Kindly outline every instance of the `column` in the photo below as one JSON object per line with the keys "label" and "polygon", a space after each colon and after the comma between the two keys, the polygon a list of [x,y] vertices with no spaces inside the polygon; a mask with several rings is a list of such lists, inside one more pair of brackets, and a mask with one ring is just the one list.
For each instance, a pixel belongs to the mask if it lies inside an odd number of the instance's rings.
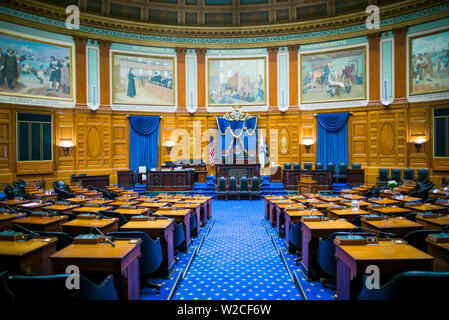
{"label": "column", "polygon": [[176,48],[177,62],[177,112],[187,112],[186,105],[186,87],[185,58],[186,48]]}
{"label": "column", "polygon": [[198,102],[198,106],[197,111],[206,111],[206,98],[207,100],[206,93],[206,56],[207,48],[198,48],[196,49],[197,59],[198,81],[198,96],[197,100]]}
{"label": "column", "polygon": [[268,64],[269,81],[268,86],[269,100],[268,102],[269,108],[268,110],[278,110],[277,91],[277,57],[278,47],[268,47],[268,60],[269,66]]}
{"label": "column", "polygon": [[79,108],[87,107],[86,86],[86,48],[87,38],[75,36],[75,46],[76,66],[75,70],[76,78],[76,107],[81,107]]}
{"label": "column", "polygon": [[406,45],[406,41],[407,27],[401,27],[403,28],[393,29],[394,39],[394,54],[395,70],[394,75],[395,79],[404,79],[401,81],[395,81],[395,96],[394,103],[407,103],[406,84],[407,79],[406,64],[407,54]]}
{"label": "column", "polygon": [[298,45],[291,45],[293,46],[288,46],[289,54],[289,90],[290,94],[289,99],[289,105],[292,106],[297,106],[298,104]]}
{"label": "column", "polygon": [[109,50],[110,46],[110,41],[103,40],[99,40],[100,56],[100,90],[101,88],[100,97],[100,108],[110,109],[111,107],[110,74],[110,54]]}
{"label": "column", "polygon": [[380,48],[379,50],[380,33],[379,32],[368,34],[369,48],[369,76],[368,74],[369,80],[369,105],[378,105],[380,102]]}

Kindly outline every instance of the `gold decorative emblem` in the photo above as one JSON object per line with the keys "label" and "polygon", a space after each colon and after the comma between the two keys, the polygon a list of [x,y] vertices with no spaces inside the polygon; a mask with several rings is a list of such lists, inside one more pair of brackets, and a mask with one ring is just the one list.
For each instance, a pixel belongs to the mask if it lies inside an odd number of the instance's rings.
{"label": "gold decorative emblem", "polygon": [[233,106],[233,111],[230,112],[225,114],[223,117],[223,119],[230,121],[241,121],[253,118],[254,117],[247,113],[243,113],[242,108],[242,106]]}

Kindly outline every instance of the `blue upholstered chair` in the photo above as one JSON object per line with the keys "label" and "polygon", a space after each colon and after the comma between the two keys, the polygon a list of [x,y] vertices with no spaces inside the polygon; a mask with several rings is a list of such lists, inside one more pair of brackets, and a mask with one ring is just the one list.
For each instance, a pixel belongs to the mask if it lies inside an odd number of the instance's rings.
{"label": "blue upholstered chair", "polygon": [[414,271],[409,271],[407,272],[399,273],[387,282],[381,285],[379,289],[366,288],[366,275],[363,281],[364,286],[358,297],[359,300],[402,300],[413,301],[428,300],[437,301],[442,299],[442,292],[446,292],[449,287],[449,272],[436,272]]}
{"label": "blue upholstered chair", "polygon": [[128,222],[128,219],[122,214],[117,212],[106,210],[102,210],[98,212],[101,215],[105,217],[112,218],[118,218],[118,226],[119,228],[125,224],[129,223]]}
{"label": "blue upholstered chair", "polygon": [[429,234],[439,233],[442,231],[434,230],[416,230],[418,231],[414,231],[410,232],[404,236],[403,235],[403,240],[407,241],[407,243],[420,250],[426,252],[427,248],[427,244],[426,244],[425,240]]}
{"label": "blue upholstered chair", "polygon": [[216,188],[216,193],[217,199],[219,196],[223,196],[223,195],[227,197],[227,191],[226,182],[226,178],[224,177],[220,177],[218,181],[217,190]]}
{"label": "blue upholstered chair", "polygon": [[404,180],[414,180],[414,173],[412,169],[410,168],[408,168],[404,170]]}
{"label": "blue upholstered chair", "polygon": [[331,162],[327,164],[327,169],[330,170],[331,170],[332,178],[333,178],[333,182],[337,182],[337,176],[335,168],[335,164]]}
{"label": "blue upholstered chair", "polygon": [[[174,228],[173,236],[173,240],[174,244],[173,244],[175,251],[179,250],[185,239],[185,236],[183,224],[182,222],[178,223],[175,223]],[[174,256],[176,263],[179,261],[179,257]]]}
{"label": "blue upholstered chair", "polygon": [[298,223],[291,223],[289,233],[289,239],[290,241],[297,250],[298,256],[295,260],[294,260],[297,265],[302,259],[302,228],[301,230],[302,225],[301,221],[296,222]]}
{"label": "blue upholstered chair", "polygon": [[418,175],[417,180],[420,182],[426,182],[428,180],[429,176],[428,170],[426,169],[419,169],[418,171]]}
{"label": "blue upholstered chair", "polygon": [[161,288],[161,284],[157,284],[151,283],[148,279],[160,266],[163,260],[163,256],[160,238],[156,238],[154,241],[147,233],[136,231],[130,231],[128,232],[112,232],[107,234],[107,236],[111,236],[115,238],[123,238],[127,239],[132,238],[138,238],[142,240],[141,247],[140,270],[140,278],[142,287],[146,287],[155,288],[159,294]]}
{"label": "blue upholstered chair", "polygon": [[361,227],[362,225],[361,219],[363,216],[364,215],[359,215],[355,217],[350,221],[353,225],[354,225],[358,227]]}
{"label": "blue upholstered chair", "polygon": [[286,163],[284,163],[284,170],[291,170],[291,168],[292,168],[290,163],[288,162]]}
{"label": "blue upholstered chair", "polygon": [[305,163],[304,165],[304,169],[309,171],[312,170],[312,163]]}
{"label": "blue upholstered chair", "polygon": [[345,163],[340,163],[338,166],[338,182],[346,182],[347,180],[347,164]]}
{"label": "blue upholstered chair", "polygon": [[250,200],[252,196],[256,196],[256,197],[260,198],[261,195],[260,182],[258,177],[252,177],[251,181],[251,185],[250,198]]}
{"label": "blue upholstered chair", "polygon": [[40,236],[47,237],[56,237],[58,240],[56,244],[56,251],[57,251],[61,250],[69,245],[73,243],[73,237],[70,235],[64,232],[55,232],[33,231],[36,233]]}
{"label": "blue upholstered chair", "polygon": [[401,170],[397,168],[395,168],[391,170],[391,180],[395,180],[396,182],[400,183],[402,182],[401,175]]}
{"label": "blue upholstered chair", "polygon": [[83,275],[79,274],[80,280],[79,289],[68,290],[66,284],[67,278],[74,274],[56,274],[58,275],[40,276],[9,276],[6,281],[7,287],[12,294],[14,300],[47,300],[51,301],[58,300],[66,300],[70,301],[79,300],[117,300],[118,296],[114,286],[113,276],[109,275],[99,284],[95,284]]}
{"label": "blue upholstered chair", "polygon": [[337,262],[335,258],[335,246],[334,241],[336,236],[354,236],[371,237],[375,237],[376,235],[372,233],[356,232],[335,232],[330,235],[327,239],[319,238],[318,254],[317,258],[318,260],[318,264],[325,273],[332,278],[324,281],[323,282],[323,286],[333,288],[335,288],[335,283],[337,268]]}
{"label": "blue upholstered chair", "polygon": [[226,195],[226,200],[228,200],[228,196],[229,196],[233,195],[238,196],[237,185],[236,179],[235,177],[231,177],[230,176],[229,181],[228,191]]}
{"label": "blue upholstered chair", "polygon": [[315,165],[315,170],[323,170],[323,164],[319,162],[318,161]]}
{"label": "blue upholstered chair", "polygon": [[352,165],[352,169],[355,170],[360,170],[361,168],[361,167],[360,163],[355,163]]}
{"label": "blue upholstered chair", "polygon": [[300,171],[301,167],[300,163],[296,162],[293,164],[293,170],[296,171]]}
{"label": "blue upholstered chair", "polygon": [[383,188],[387,187],[389,178],[388,175],[388,169],[386,168],[380,168],[379,171],[379,175],[377,178],[377,185],[379,188]]}

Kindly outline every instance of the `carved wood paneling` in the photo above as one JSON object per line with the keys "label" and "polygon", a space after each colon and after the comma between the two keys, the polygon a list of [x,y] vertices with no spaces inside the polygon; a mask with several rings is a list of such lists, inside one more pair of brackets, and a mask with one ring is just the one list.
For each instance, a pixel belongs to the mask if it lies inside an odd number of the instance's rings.
{"label": "carved wood paneling", "polygon": [[10,110],[0,109],[0,184],[2,185],[11,181],[13,176],[13,164],[12,160],[13,158],[12,153],[15,148],[12,148],[13,134],[13,117],[14,113]]}
{"label": "carved wood paneling", "polygon": [[368,144],[368,125],[367,112],[355,112],[349,117],[348,139],[349,165],[352,165],[354,163],[360,163],[363,167],[367,167],[369,163]]}

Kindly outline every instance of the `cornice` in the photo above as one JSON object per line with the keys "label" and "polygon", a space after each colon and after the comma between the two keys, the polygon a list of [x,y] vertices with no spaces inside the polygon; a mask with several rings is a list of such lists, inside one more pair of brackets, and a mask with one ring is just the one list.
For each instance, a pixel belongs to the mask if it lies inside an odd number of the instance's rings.
{"label": "cornice", "polygon": [[[349,14],[309,21],[273,25],[218,27],[202,26],[193,26],[161,25],[143,22],[128,21],[95,15],[82,12],[80,18],[81,30],[71,30],[64,28],[66,16],[65,11],[61,8],[31,0],[25,1],[0,1],[0,18],[5,20],[74,36],[79,36],[126,43],[149,45],[161,45],[175,47],[186,47],[229,48],[238,47],[244,44],[248,47],[258,47],[268,45],[274,45],[278,46],[326,41],[347,38],[349,33],[353,37],[367,34],[365,23],[367,15],[363,12]],[[381,7],[381,27],[377,32],[386,31],[449,16],[449,4],[447,0],[428,1],[424,0],[410,0],[399,3]],[[21,11],[14,14],[6,9],[11,9]]]}

